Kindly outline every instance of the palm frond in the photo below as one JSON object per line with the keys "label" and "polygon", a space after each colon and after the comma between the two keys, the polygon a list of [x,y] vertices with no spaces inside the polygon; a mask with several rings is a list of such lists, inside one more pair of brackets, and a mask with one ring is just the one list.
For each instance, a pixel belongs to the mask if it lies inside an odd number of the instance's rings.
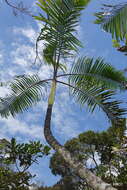
{"label": "palm frond", "polygon": [[115,89],[125,89],[125,84],[127,83],[127,79],[122,72],[117,70],[112,66],[104,61],[105,60],[101,58],[93,59],[95,58],[81,57],[83,58],[79,58],[72,66],[72,67],[69,78],[70,83],[80,87],[85,85],[86,86],[88,87],[96,84],[97,85],[101,87]]}
{"label": "palm frond", "polygon": [[101,27],[107,32],[111,33],[113,38],[117,40],[123,40],[127,38],[127,2],[126,2],[115,5],[104,5],[104,11],[95,14],[95,15],[97,18],[95,22],[95,23],[100,24],[101,24]]}
{"label": "palm frond", "polygon": [[[72,67],[71,72],[69,78],[70,90],[70,94],[74,97],[83,107],[85,103],[88,106],[89,110],[93,112],[97,106],[98,107],[101,108],[106,114],[112,123],[116,125],[120,125],[121,123],[121,119],[123,114],[125,114],[126,110],[119,107],[120,102],[113,99],[114,94],[116,93],[112,90],[108,90],[111,89],[125,89],[125,85],[127,81],[126,77],[124,76],[122,72],[118,71],[113,67],[105,62],[102,58],[97,58],[95,61],[93,58],[83,57],[84,58],[79,58],[74,64]],[[71,88],[72,85],[75,88]]]}
{"label": "palm frond", "polygon": [[89,111],[93,112],[97,106],[98,107],[101,108],[105,113],[111,122],[115,125],[120,125],[121,123],[122,116],[126,113],[126,110],[122,108],[119,107],[119,106],[121,102],[119,101],[113,100],[113,98],[112,98],[115,94],[113,91],[105,89],[100,88],[96,86],[92,86],[91,88],[87,88],[84,86],[83,85],[80,89],[79,86],[79,84],[77,88],[71,88],[70,86],[70,94],[75,98],[77,102],[81,104],[81,106],[84,106],[86,104],[89,110]]}
{"label": "palm frond", "polygon": [[77,0],[79,1],[73,0],[45,0],[47,1],[38,0],[37,4],[47,16],[45,16],[41,14],[38,16],[34,16],[35,19],[40,20],[45,24],[41,31],[41,35],[39,35],[38,41],[43,40],[44,42],[44,49],[43,53],[46,59],[48,57],[47,61],[54,64],[54,58],[56,61],[59,56],[60,56],[65,58],[73,55],[72,51],[73,52],[77,51],[78,46],[82,47],[81,43],[74,35],[75,30],[76,32],[76,26],[78,26],[79,19],[81,12],[82,9],[87,5],[90,0]]}
{"label": "palm frond", "polygon": [[18,77],[11,83],[10,84],[11,94],[7,96],[4,98],[0,98],[0,115],[4,117],[6,117],[10,115],[15,116],[16,114],[17,113],[22,112],[27,109],[34,104],[36,104],[41,98],[44,94],[42,92],[42,88],[46,87],[47,82],[43,81],[41,81],[37,75],[33,75],[35,76],[28,76]]}

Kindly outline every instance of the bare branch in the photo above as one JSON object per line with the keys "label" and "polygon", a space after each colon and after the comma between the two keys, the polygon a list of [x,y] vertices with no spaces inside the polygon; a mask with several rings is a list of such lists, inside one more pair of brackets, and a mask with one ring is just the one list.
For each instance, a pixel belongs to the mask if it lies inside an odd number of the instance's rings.
{"label": "bare branch", "polygon": [[13,10],[14,15],[17,16],[18,12],[23,13],[21,14],[26,14],[30,16],[32,16],[32,15],[27,7],[26,8],[21,0],[17,5],[16,3],[16,5],[12,3],[11,4],[8,0],[4,0],[6,4],[12,8]]}

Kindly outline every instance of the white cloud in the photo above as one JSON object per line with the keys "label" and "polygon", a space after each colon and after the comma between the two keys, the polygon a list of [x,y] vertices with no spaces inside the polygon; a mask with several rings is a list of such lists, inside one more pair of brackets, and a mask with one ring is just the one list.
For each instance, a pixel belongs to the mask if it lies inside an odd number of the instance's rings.
{"label": "white cloud", "polygon": [[0,53],[0,64],[3,63],[3,55],[4,54]]}
{"label": "white cloud", "polygon": [[[2,70],[0,74],[0,78],[7,80],[17,75],[22,74],[31,74],[35,73],[35,67],[37,70],[37,66],[33,65],[33,64],[35,60],[36,53],[35,52],[35,45],[36,39],[38,35],[38,32],[42,26],[39,24],[37,24],[37,29],[32,28],[31,26],[27,26],[26,28],[22,28],[16,27],[12,30],[12,32],[14,36],[13,41],[11,45],[11,49],[13,49],[9,52],[8,53],[8,57],[6,57],[5,56],[6,60],[4,60],[4,54],[3,49],[4,49],[2,44],[0,40],[0,66],[2,66]],[[40,75],[44,75],[40,73],[43,69],[43,73],[47,73],[45,74],[46,76],[49,74],[48,69],[44,69],[47,67],[45,66],[39,72]],[[42,52],[43,46],[43,44],[38,50]],[[4,63],[4,68],[2,65],[3,61]],[[39,63],[39,61],[36,62]],[[25,41],[24,39],[25,36]]]}
{"label": "white cloud", "polygon": [[2,86],[4,87],[0,87],[0,97],[4,97],[8,94],[9,94],[10,91],[9,88]]}
{"label": "white cloud", "polygon": [[[16,40],[12,43],[13,51],[11,51],[11,56],[14,64],[18,65],[16,66],[26,67],[25,69],[27,70],[34,62],[36,54],[35,51],[35,47],[36,41],[38,34],[38,29],[36,30],[31,27],[32,26],[26,26],[28,27],[24,28],[15,27],[13,30],[14,35],[17,36],[18,34],[18,41]],[[26,39],[25,41],[23,38],[24,36]]]}
{"label": "white cloud", "polygon": [[27,67],[27,68],[31,66],[34,62],[35,56],[35,51],[34,47],[33,47],[29,45],[23,45],[25,44],[21,45],[16,43],[17,44],[12,44],[14,45],[14,49],[11,53],[12,59],[14,64],[17,64],[15,65],[20,66],[24,68]]}
{"label": "white cloud", "polygon": [[54,106],[53,112],[53,116],[52,120],[53,122],[54,130],[56,133],[64,142],[69,139],[77,136],[81,131],[79,127],[80,125],[80,123],[77,117],[77,113],[75,112],[74,107],[73,100],[70,99],[69,96],[68,90],[64,90],[66,89],[62,87],[61,86],[56,97],[56,102]]}
{"label": "white cloud", "polygon": [[[15,136],[21,139],[27,139],[25,138],[32,139],[42,139],[42,136],[44,141],[43,131],[42,126],[44,122],[42,119],[40,122],[40,118],[44,119],[45,114],[47,106],[47,100],[43,100],[29,112],[22,115],[18,115],[19,119],[10,117],[6,119],[1,118],[0,121],[2,133],[1,132],[0,139],[4,136]],[[77,119],[76,114],[73,109],[74,108],[68,105],[73,103],[69,100],[68,92],[64,90],[63,89],[62,87],[59,91],[60,95],[59,94],[59,99],[56,99],[56,102],[53,110],[52,123],[56,138],[60,136],[61,141],[64,142],[70,138],[77,136],[81,131],[79,129],[79,122]],[[24,119],[22,119],[23,116]]]}
{"label": "white cloud", "polygon": [[38,140],[42,140],[42,138],[44,142],[44,138],[42,128],[41,126],[32,124],[27,124],[24,119],[24,121],[22,121],[16,118],[10,117],[7,119],[2,118],[0,119],[1,127],[1,131],[0,138],[3,138],[4,134],[6,136],[10,136],[14,137],[12,136],[20,137],[20,135],[23,135],[24,136],[23,139],[26,138],[30,140],[31,138],[35,140],[35,139]]}
{"label": "white cloud", "polygon": [[[37,38],[39,34],[41,27],[42,29],[42,24],[37,23],[37,29],[32,28],[31,26],[28,26],[25,28],[14,27],[13,32],[15,36],[15,39],[12,44],[13,49],[10,54],[11,56],[12,63],[17,67],[19,67],[19,70],[22,69],[24,73],[31,74],[33,74],[35,71],[35,65],[34,65],[36,54],[36,46],[35,48]],[[41,65],[42,63],[43,64],[42,52],[43,48],[43,43],[41,42],[42,43],[38,43],[38,50],[39,56],[41,60]],[[46,77],[49,73],[47,70],[45,64],[44,66],[42,65],[42,67],[39,71],[39,74],[42,75],[41,72],[46,73]],[[36,64],[40,64],[40,60],[38,58]],[[13,70],[13,69],[14,68],[10,69]],[[25,36],[25,41],[24,39]],[[34,71],[33,69],[34,66]],[[49,68],[48,69],[49,71]]]}
{"label": "white cloud", "polygon": [[[7,76],[7,78],[12,77],[21,73],[33,74],[34,72],[30,66],[33,64],[35,57],[35,52],[34,45],[36,38],[37,33],[36,30],[30,27],[25,27],[27,28],[14,28],[13,32],[15,36],[18,35],[20,36],[18,38],[26,37],[26,39],[31,43],[25,43],[24,44],[22,40],[16,40],[18,41],[12,43],[12,47],[13,47],[12,51],[10,53],[12,64],[10,63],[9,67],[5,65],[5,67],[2,74],[3,78],[6,78],[6,77],[3,76]],[[45,101],[42,101],[42,104],[39,104],[32,112],[25,114],[25,119],[23,120],[22,121],[19,115],[19,119],[10,117],[7,119],[0,118],[1,130],[0,138],[4,138],[4,137],[8,138],[10,136],[15,136],[19,138],[20,139],[26,139],[27,137],[30,139],[44,139],[43,131],[42,126],[39,121],[42,116],[42,112],[46,110],[46,105],[47,105]],[[51,76],[51,69],[49,66],[43,65],[39,71],[38,73],[41,78],[47,78],[50,74]],[[9,91],[6,87],[1,87],[0,90],[0,97],[4,97]],[[2,58],[2,56],[0,53],[0,58]],[[38,25],[39,29],[40,25]],[[41,112],[40,110],[41,107]]]}
{"label": "white cloud", "polygon": [[48,79],[52,77],[52,70],[51,66],[46,65],[42,65],[38,73],[39,77],[42,79]]}
{"label": "white cloud", "polygon": [[35,28],[34,30],[32,27],[20,28],[15,27],[13,30],[14,34],[18,35],[22,36],[21,35],[26,37],[28,41],[29,40],[31,43],[35,44],[37,37],[38,34],[36,30],[35,32]]}
{"label": "white cloud", "polygon": [[2,41],[0,41],[0,67],[4,62],[4,43],[3,45]]}

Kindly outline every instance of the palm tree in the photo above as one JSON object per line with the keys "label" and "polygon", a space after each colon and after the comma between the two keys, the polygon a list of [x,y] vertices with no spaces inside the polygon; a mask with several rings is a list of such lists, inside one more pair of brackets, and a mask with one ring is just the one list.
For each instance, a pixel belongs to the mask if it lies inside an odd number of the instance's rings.
{"label": "palm tree", "polygon": [[[71,69],[67,69],[67,62],[71,63],[73,59],[78,55],[78,47],[82,47],[81,43],[75,36],[76,29],[78,25],[79,19],[81,12],[86,6],[90,0],[38,0],[38,5],[45,14],[44,15],[35,16],[34,18],[43,22],[44,24],[37,41],[43,41],[44,44],[43,55],[44,64],[48,64],[53,68],[52,77],[44,80],[41,80],[37,75],[16,77],[13,82],[9,83],[12,93],[4,98],[1,98],[0,107],[0,112],[1,116],[6,117],[10,115],[15,116],[17,113],[22,112],[34,104],[41,100],[41,98],[44,94],[45,89],[50,83],[50,92],[48,98],[48,104],[44,124],[44,134],[47,141],[51,147],[62,155],[65,160],[73,169],[76,174],[87,181],[87,182],[94,190],[116,190],[111,185],[104,182],[90,171],[84,167],[82,163],[76,161],[68,151],[56,140],[51,131],[51,121],[53,105],[54,104],[56,91],[58,87],[57,84],[60,84],[69,87],[71,96],[83,106],[87,104],[90,111],[93,112],[96,107],[100,107],[106,114],[112,123],[117,126],[121,124],[122,116],[126,110],[119,108],[119,101],[113,100],[112,97],[117,89],[124,90],[126,85],[127,80],[121,72],[117,70],[107,63],[101,58],[93,59],[95,58],[82,57],[75,60],[73,64],[70,64]],[[67,78],[63,82],[62,78]]]}

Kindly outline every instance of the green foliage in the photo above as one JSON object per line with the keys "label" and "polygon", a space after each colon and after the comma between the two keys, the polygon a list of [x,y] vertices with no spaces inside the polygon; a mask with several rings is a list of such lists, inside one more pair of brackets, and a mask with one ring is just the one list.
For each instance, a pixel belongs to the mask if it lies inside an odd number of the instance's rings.
{"label": "green foliage", "polygon": [[23,173],[19,172],[15,172],[6,168],[0,167],[0,189],[3,190],[10,190],[11,187],[14,190],[29,190],[29,182],[32,177],[32,175],[31,174],[27,172],[28,173],[24,172]]}
{"label": "green foliage", "polygon": [[46,86],[46,82],[45,81],[41,81],[37,75],[33,75],[35,76],[26,76],[16,77],[14,81],[11,84],[10,82],[10,87],[12,92],[11,94],[4,98],[0,98],[0,110],[1,116],[6,117],[10,115],[15,116],[16,113],[21,112],[22,112],[27,109],[31,106],[39,101],[43,95],[42,90],[42,86],[43,88]]}
{"label": "green foliage", "polygon": [[113,45],[113,47],[118,48],[120,48],[120,43],[116,40],[113,39],[112,41]]}
{"label": "green foliage", "polygon": [[15,163],[18,159],[19,166],[24,168],[23,169],[23,170],[29,167],[34,163],[37,163],[37,159],[40,158],[41,158],[45,155],[49,154],[50,148],[48,146],[44,146],[39,142],[41,141],[35,142],[37,141],[30,141],[30,143],[27,143],[17,144],[16,140],[13,137],[11,141],[12,142],[8,145],[8,149],[7,154],[9,154],[9,155],[6,159],[5,157],[5,162]]}
{"label": "green foliage", "polygon": [[45,42],[44,45],[45,47],[43,51],[43,56],[48,64],[58,64],[60,56],[64,58],[68,58],[73,55],[73,52],[78,51],[77,47],[79,46],[82,47],[81,42],[74,36],[74,32],[76,32],[76,26],[78,25],[80,14],[81,16],[81,10],[88,4],[90,0],[85,0],[81,1],[81,0],[77,1],[73,0],[52,0],[44,1],[38,0],[37,4],[45,14],[47,16],[45,16],[41,14],[38,16],[34,16],[34,18],[41,21],[45,24],[41,31],[41,32],[38,38],[38,41],[42,40]]}
{"label": "green foliage", "polygon": [[74,86],[75,86],[75,88],[71,87],[70,88],[72,96],[76,99],[77,102],[81,104],[82,108],[83,107],[85,103],[86,104],[89,110],[92,112],[94,111],[96,107],[98,107],[102,109],[106,114],[108,118],[109,118],[111,122],[116,124],[117,125],[121,125],[121,120],[120,120],[123,114],[124,115],[126,112],[126,110],[121,108],[119,108],[119,106],[121,102],[119,101],[113,100],[113,96],[116,94],[113,91],[105,89],[105,88],[95,86],[91,84],[91,88],[90,85],[88,89],[85,84],[86,83],[82,83],[79,79],[79,84],[77,80]]}
{"label": "green foliage", "polygon": [[43,152],[45,155],[49,155],[50,153],[51,148],[48,146],[44,146],[43,151]]}
{"label": "green foliage", "polygon": [[119,109],[119,101],[113,101],[112,97],[114,94],[114,92],[107,89],[125,89],[125,84],[127,80],[123,75],[123,73],[114,69],[112,66],[104,62],[104,60],[98,57],[95,61],[93,58],[83,57],[85,58],[80,58],[76,61],[72,67],[71,72],[69,77],[70,89],[72,94],[81,105],[87,104],[89,109],[89,110],[94,111],[95,107],[98,106],[105,112],[111,121],[118,121],[124,113],[125,109]]}
{"label": "green foliage", "polygon": [[73,65],[71,70],[71,74],[73,74],[69,77],[70,83],[72,80],[72,84],[73,82],[80,86],[80,84],[83,85],[83,84],[88,88],[94,85],[99,86],[99,85],[107,88],[116,89],[125,89],[125,85],[124,85],[127,81],[126,77],[124,76],[122,72],[117,70],[112,66],[108,63],[104,62],[106,61],[100,57],[95,59],[93,58],[85,57],[81,57],[83,58],[79,58]]}
{"label": "green foliage", "polygon": [[28,169],[30,168],[33,163],[38,163],[38,159],[43,157],[45,155],[49,154],[50,148],[41,144],[40,141],[31,141],[28,143],[21,143],[19,144],[17,143],[15,138],[12,138],[10,142],[5,139],[2,139],[0,142],[0,189],[3,190],[8,190],[11,188],[10,187],[14,190],[28,190],[30,185],[30,182],[33,177],[29,171],[28,173]]}
{"label": "green foliage", "polygon": [[[125,188],[126,190],[127,182],[126,184],[127,178],[126,180],[127,163],[126,158],[127,152],[118,154],[112,150],[114,146],[119,147],[121,146],[126,128],[125,118],[122,122],[124,124],[120,127],[111,126],[113,127],[111,127],[106,131],[98,133],[92,131],[88,131],[81,134],[76,138],[72,139],[67,142],[66,142],[65,146],[77,160],[85,164],[86,166],[108,183],[114,184],[115,187],[119,189]],[[63,181],[66,176],[70,176],[70,182],[75,181],[76,181],[75,186],[77,182],[79,187],[79,182],[82,182],[82,179],[77,179],[77,176],[73,173],[73,169],[69,167],[66,163],[58,153],[55,153],[52,157],[50,161],[50,167],[53,174],[57,175],[57,174],[61,175]],[[87,164],[89,159],[92,159],[93,164],[88,166]],[[100,161],[98,163],[98,157]],[[84,180],[84,184],[85,186],[85,182]]]}
{"label": "green foliage", "polygon": [[101,26],[105,31],[110,33],[112,34],[112,38],[116,39],[117,41],[122,40],[126,40],[127,30],[127,4],[125,1],[124,3],[120,3],[116,5],[104,5],[104,10],[105,11],[94,14],[97,16],[97,21],[96,19],[95,23],[100,24],[101,24]]}

